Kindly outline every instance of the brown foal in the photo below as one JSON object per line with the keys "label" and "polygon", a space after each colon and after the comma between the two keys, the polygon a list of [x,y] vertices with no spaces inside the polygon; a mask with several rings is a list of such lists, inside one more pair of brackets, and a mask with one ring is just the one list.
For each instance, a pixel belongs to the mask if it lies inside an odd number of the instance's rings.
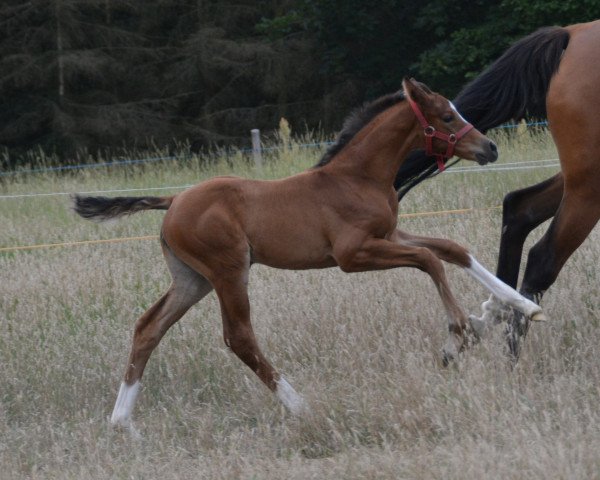
{"label": "brown foal", "polygon": [[[540,308],[500,282],[476,262],[466,249],[449,240],[412,236],[397,229],[398,205],[393,183],[398,168],[410,151],[425,146],[425,136],[431,136],[432,153],[444,154],[452,142],[456,155],[483,163],[496,160],[496,146],[477,130],[471,129],[448,100],[412,80],[403,80],[403,91],[376,101],[351,120],[336,143],[316,167],[291,177],[273,181],[250,180],[234,177],[213,178],[173,197],[125,197],[109,199],[100,197],[76,197],[76,212],[87,218],[104,219],[148,209],[167,209],[161,232],[162,247],[172,278],[171,287],[136,323],[128,364],[112,416],[112,423],[131,426],[131,415],[144,369],[151,353],[166,332],[193,305],[214,289],[220,302],[225,343],[280,399],[291,412],[300,414],[305,408],[302,398],[270,364],[259,348],[251,324],[247,285],[250,266],[255,263],[286,269],[307,269],[339,266],[346,273],[402,267],[415,267],[429,274],[438,290],[448,317],[450,335],[444,349],[445,357],[452,358],[463,348],[467,318],[452,294],[441,260],[463,267],[498,297],[531,317],[542,316]],[[430,124],[422,126],[419,114]]]}

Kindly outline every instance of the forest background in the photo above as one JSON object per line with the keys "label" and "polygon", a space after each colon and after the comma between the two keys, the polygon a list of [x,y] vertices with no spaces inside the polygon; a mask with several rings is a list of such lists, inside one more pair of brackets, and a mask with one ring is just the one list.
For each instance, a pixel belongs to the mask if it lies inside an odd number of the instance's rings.
{"label": "forest background", "polygon": [[27,151],[43,151],[52,162],[66,164],[83,158],[89,161],[127,151],[149,151],[153,149],[203,151],[226,146],[248,147],[250,129],[258,127],[265,133],[277,127],[281,117],[287,118],[296,133],[314,132],[335,133],[350,110],[361,103],[398,89],[404,75],[411,75],[451,98],[512,42],[542,26],[571,24],[600,18],[600,0],[390,0],[368,1],[344,0],[2,0],[0,10],[0,171],[28,162]]}

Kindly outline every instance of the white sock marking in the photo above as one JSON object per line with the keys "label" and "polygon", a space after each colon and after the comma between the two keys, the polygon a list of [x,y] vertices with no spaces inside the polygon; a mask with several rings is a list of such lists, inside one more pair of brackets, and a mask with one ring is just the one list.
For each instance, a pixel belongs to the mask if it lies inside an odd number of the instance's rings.
{"label": "white sock marking", "polygon": [[284,378],[280,377],[277,383],[276,393],[278,398],[293,415],[299,415],[307,410],[307,406],[304,400]]}
{"label": "white sock marking", "polygon": [[140,385],[139,381],[137,381],[132,385],[128,385],[122,381],[112,414],[111,419],[111,424],[119,425],[127,427],[131,427],[131,414],[139,391]]}
{"label": "white sock marking", "polygon": [[504,283],[488,271],[470,254],[471,263],[471,267],[466,269],[469,273],[489,290],[496,297],[501,301],[512,306],[529,317],[537,313],[542,311],[540,306],[529,300],[524,297],[511,287]]}

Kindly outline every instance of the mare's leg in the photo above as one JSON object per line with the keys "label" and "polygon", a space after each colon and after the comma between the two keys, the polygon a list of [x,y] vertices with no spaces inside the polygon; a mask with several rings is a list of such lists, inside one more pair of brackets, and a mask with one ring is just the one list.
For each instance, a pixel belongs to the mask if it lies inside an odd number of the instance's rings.
{"label": "mare's leg", "polygon": [[[564,181],[561,171],[554,176],[538,184],[522,189],[511,192],[505,196],[503,204],[503,214],[500,247],[497,268],[497,277],[515,289],[517,285],[524,242],[531,231],[556,213],[562,199],[564,186]],[[512,319],[514,315],[520,315],[491,295],[489,299],[482,304],[482,317],[469,316],[471,324],[482,334],[491,326]]]}
{"label": "mare's leg", "polygon": [[131,427],[131,414],[139,391],[140,381],[147,362],[152,352],[168,329],[183,316],[188,309],[212,290],[210,283],[201,275],[176,258],[167,246],[163,244],[163,250],[172,278],[172,284],[166,293],[137,320],[135,326],[132,345],[124,378],[120,388],[111,418],[111,423]]}
{"label": "mare's leg", "polygon": [[[598,170],[600,143],[600,125],[598,118],[600,99],[596,86],[600,78],[600,66],[585,61],[595,52],[595,42],[583,42],[569,45],[570,52],[561,61],[560,69],[550,84],[546,100],[547,111],[550,128],[560,158],[564,188],[562,199],[548,230],[539,242],[530,250],[521,288],[523,294],[537,301],[553,283],[565,262],[586,238],[600,217],[600,177]],[[515,315],[509,329],[509,347],[514,359],[519,359],[520,337],[526,334],[528,327],[527,320]],[[598,32],[593,32],[595,41],[599,39]]]}
{"label": "mare's leg", "polygon": [[222,314],[224,342],[262,381],[269,389],[275,393],[287,409],[293,414],[298,415],[305,409],[304,401],[284,378],[278,374],[264,356],[259,347],[251,323],[249,301],[247,291],[247,279],[248,273],[247,269],[242,272],[228,272],[215,282],[215,290],[219,298]]}
{"label": "mare's leg", "polygon": [[[600,192],[595,184],[596,179],[594,175],[587,177],[587,184],[578,184],[576,191],[571,191],[567,186],[564,197],[557,212],[546,233],[530,250],[521,289],[522,295],[539,302],[544,292],[553,284],[566,261],[588,236],[600,217]],[[517,314],[512,319],[508,335],[508,340],[510,351],[514,358],[518,359],[520,348],[520,337],[526,335],[528,328],[528,320]]]}
{"label": "mare's leg", "polygon": [[564,183],[562,173],[558,174],[538,184],[519,190],[511,192],[504,197],[503,208],[502,229],[497,271],[497,277],[515,289],[517,285],[520,265],[524,241],[532,230],[555,214],[560,204],[563,194]]}

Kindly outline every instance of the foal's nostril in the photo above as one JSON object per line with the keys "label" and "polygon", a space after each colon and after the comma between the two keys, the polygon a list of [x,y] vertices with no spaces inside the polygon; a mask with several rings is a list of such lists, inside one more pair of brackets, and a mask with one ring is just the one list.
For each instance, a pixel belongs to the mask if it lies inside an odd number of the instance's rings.
{"label": "foal's nostril", "polygon": [[498,150],[496,145],[494,142],[490,141],[490,144],[489,144],[491,152],[492,153],[490,161],[493,162],[494,162],[497,160],[498,156]]}

